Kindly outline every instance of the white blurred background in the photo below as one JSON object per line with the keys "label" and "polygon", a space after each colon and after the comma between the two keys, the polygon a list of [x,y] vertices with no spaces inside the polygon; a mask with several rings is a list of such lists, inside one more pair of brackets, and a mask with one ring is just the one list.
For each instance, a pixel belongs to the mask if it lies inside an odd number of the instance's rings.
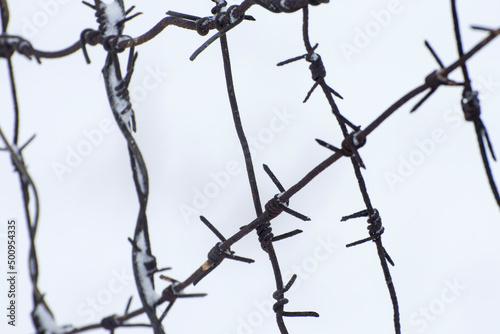
{"label": "white blurred background", "polygon": [[[498,302],[500,298],[499,212],[485,176],[473,125],[464,120],[459,105],[462,88],[442,87],[412,116],[408,112],[418,99],[404,106],[370,136],[360,153],[368,169],[364,173],[373,204],[380,211],[385,228],[384,245],[396,264],[391,270],[398,295],[403,333],[499,333]],[[39,286],[60,325],[84,326],[113,314],[122,314],[129,296],[134,296],[132,310],[141,306],[132,277],[130,245],[126,238],[133,236],[138,209],[126,145],[108,106],[101,70],[106,55],[102,48],[87,46],[93,64],[87,65],[81,52],[56,60],[42,59],[42,66],[17,54],[13,59],[21,113],[20,142],[36,133],[36,139],[23,153],[41,198],[41,216],[36,241],[40,271]],[[137,123],[136,137],[149,170],[150,188],[148,214],[152,245],[159,267],[174,267],[166,274],[182,281],[206,260],[206,254],[218,239],[197,219],[202,213],[227,237],[254,218],[253,205],[227,98],[219,42],[214,43],[192,63],[188,58],[208,37],[170,26],[154,40],[137,48],[139,55],[130,87]],[[275,244],[286,282],[294,272],[299,275],[285,308],[290,311],[315,310],[321,318],[286,318],[290,333],[392,333],[392,307],[373,242],[347,249],[344,245],[367,236],[365,218],[341,223],[340,218],[364,208],[350,162],[344,158],[324,172],[291,200],[291,208],[312,217],[312,222],[302,222],[284,213],[272,223],[276,235],[300,227],[305,233]],[[327,69],[326,81],[345,98],[337,102],[342,113],[356,124],[366,126],[395,101],[420,84],[437,65],[423,43],[427,39],[447,66],[457,58],[449,1],[370,0],[350,1],[335,0],[310,9],[310,36]],[[312,83],[306,60],[276,68],[278,62],[305,53],[301,37],[302,13],[274,14],[256,5],[249,10],[257,22],[244,22],[228,35],[236,91],[245,132],[250,139],[260,192],[264,203],[278,192],[260,166],[268,164],[287,189],[331,153],[314,142],[317,137],[338,146],[343,138],[323,94],[318,89],[306,104],[301,103]],[[253,233],[232,247],[239,255],[256,259],[253,265],[224,261],[210,276],[185,292],[207,292],[206,298],[178,300],[163,323],[168,333],[242,334],[279,333],[271,308],[274,284],[271,266]],[[24,36],[39,50],[60,50],[75,42],[84,28],[97,28],[93,11],[77,1],[60,0],[10,1],[10,34]],[[7,283],[0,279],[1,333],[33,333],[30,315],[32,304],[27,259],[29,245],[18,180],[7,153],[0,154],[0,219],[18,218],[19,297],[16,329],[6,325]],[[500,155],[500,92],[499,41],[494,41],[468,63],[473,86],[480,94],[483,119],[495,148]],[[125,4],[145,13],[127,24],[125,33],[135,37],[150,29],[170,10],[206,17],[214,4],[207,0],[145,1]],[[490,0],[458,2],[465,51],[484,38],[486,33],[470,30],[470,24],[497,27],[500,2]],[[1,125],[7,136],[12,137],[13,113],[6,65],[0,66]],[[1,268],[6,268],[5,223],[1,228]],[[124,333],[152,333],[149,329],[118,329]],[[493,171],[500,182],[499,164],[492,164]],[[156,280],[159,293],[169,283]],[[461,72],[455,71],[450,78],[462,81]],[[145,315],[130,322],[146,322]]]}

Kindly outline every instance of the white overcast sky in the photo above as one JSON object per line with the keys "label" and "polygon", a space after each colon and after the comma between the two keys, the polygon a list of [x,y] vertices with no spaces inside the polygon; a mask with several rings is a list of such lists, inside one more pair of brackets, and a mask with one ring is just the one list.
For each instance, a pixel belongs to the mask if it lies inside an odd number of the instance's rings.
{"label": "white overcast sky", "polygon": [[[403,333],[499,333],[498,302],[500,295],[499,210],[491,194],[482,165],[473,125],[464,121],[459,106],[461,88],[442,87],[413,115],[408,114],[416,100],[403,107],[369,137],[361,153],[368,170],[363,171],[374,206],[379,209],[385,227],[384,246],[397,264],[391,270],[398,295]],[[14,63],[21,113],[20,142],[36,133],[36,139],[23,153],[41,198],[41,217],[36,241],[40,268],[39,286],[60,325],[84,326],[112,314],[122,314],[129,296],[134,295],[133,310],[141,305],[132,279],[131,254],[127,237],[133,237],[138,208],[126,144],[109,110],[101,72],[105,54],[101,47],[88,47],[92,65],[86,65],[81,51],[59,60],[43,60],[41,65],[15,54]],[[217,239],[196,217],[202,213],[228,237],[255,217],[226,93],[219,42],[214,43],[193,62],[187,58],[208,38],[171,26],[151,42],[137,48],[139,55],[130,87],[137,123],[136,138],[148,166],[150,185],[148,215],[153,251],[160,267],[172,266],[167,274],[182,281],[201,264]],[[275,245],[286,281],[296,272],[300,277],[288,295],[286,310],[316,310],[321,318],[285,319],[291,333],[389,333],[393,332],[391,303],[373,243],[346,249],[343,245],[367,236],[366,219],[340,223],[340,217],[364,209],[350,163],[345,158],[328,169],[291,200],[290,207],[312,218],[306,223],[284,214],[272,223],[277,234],[301,227],[305,233]],[[353,122],[364,127],[395,101],[421,83],[438,66],[424,46],[426,38],[447,65],[457,59],[449,1],[369,0],[333,0],[328,4],[310,8],[310,35],[327,68],[327,82],[345,97],[338,107]],[[312,84],[307,62],[302,61],[278,68],[276,63],[304,53],[301,32],[302,13],[274,14],[254,5],[249,12],[257,22],[244,22],[228,35],[236,92],[246,133],[250,138],[262,200],[267,202],[277,191],[262,169],[263,162],[269,165],[287,189],[331,153],[314,142],[317,137],[338,146],[343,137],[324,97],[318,89],[306,104],[301,103]],[[177,302],[164,322],[167,333],[243,334],[279,333],[270,309],[274,287],[271,266],[253,233],[233,247],[237,254],[257,260],[251,265],[227,261],[189,292],[207,292],[207,298]],[[84,28],[97,28],[93,11],[78,1],[60,0],[10,1],[10,33],[27,37],[37,49],[57,50],[75,43]],[[18,218],[18,327],[6,326],[7,281],[0,279],[1,333],[33,333],[30,315],[32,304],[27,262],[28,241],[18,180],[6,152],[0,155],[1,271],[6,273],[5,221],[11,217]],[[468,63],[474,89],[479,90],[484,121],[500,156],[500,68],[498,62],[500,41],[494,41]],[[213,5],[209,0],[131,1],[143,15],[127,24],[125,33],[135,37],[150,29],[170,10],[201,16],[208,16]],[[491,0],[457,1],[466,51],[486,35],[468,28],[474,24],[497,28],[500,2]],[[3,108],[0,117],[1,129],[11,137],[13,120],[6,64],[0,67],[0,89]],[[151,333],[146,329],[118,329],[124,333]],[[403,174],[397,183],[388,182],[388,175]],[[493,171],[500,182],[500,165],[493,164]],[[53,166],[67,166],[67,172],[58,174]],[[156,279],[158,292],[169,284]],[[461,75],[457,70],[451,77],[460,81]],[[351,54],[345,52],[349,46],[357,50]]]}

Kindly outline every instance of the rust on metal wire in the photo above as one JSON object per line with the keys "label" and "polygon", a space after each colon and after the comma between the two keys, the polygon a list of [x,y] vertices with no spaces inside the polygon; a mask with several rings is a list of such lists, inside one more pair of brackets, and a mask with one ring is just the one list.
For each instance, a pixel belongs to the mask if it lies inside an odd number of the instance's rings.
{"label": "rust on metal wire", "polygon": [[[461,104],[465,119],[474,124],[480,152],[493,195],[500,207],[500,198],[491,170],[487,149],[492,159],[496,160],[493,147],[481,117],[480,96],[473,90],[466,62],[500,34],[500,30],[477,26],[472,27],[489,34],[466,53],[463,49],[455,0],[451,0],[458,59],[450,65],[446,66],[429,43],[424,43],[438,64],[438,69],[424,77],[424,82],[399,99],[364,128],[350,121],[340,111],[334,99],[343,97],[326,83],[326,67],[317,50],[318,44],[312,46],[309,34],[309,7],[328,3],[328,0],[244,0],[240,4],[227,7],[225,0],[212,0],[215,4],[210,15],[203,17],[171,11],[148,31],[137,37],[124,35],[125,23],[139,16],[140,12],[133,14],[134,6],[126,10],[123,0],[114,0],[120,9],[121,19],[115,22],[106,15],[107,4],[100,0],[94,0],[94,4],[83,2],[95,12],[99,27],[84,29],[75,43],[59,51],[43,51],[36,49],[25,37],[7,34],[10,12],[6,0],[0,0],[0,15],[2,30],[0,37],[0,57],[7,61],[14,113],[13,137],[9,140],[0,126],[1,151],[9,153],[15,171],[19,177],[30,240],[29,251],[29,266],[34,304],[32,318],[37,332],[45,332],[44,320],[55,324],[55,318],[38,285],[38,262],[35,240],[39,217],[39,201],[37,189],[23,159],[23,151],[35,136],[19,144],[20,118],[12,60],[17,54],[40,62],[44,58],[54,59],[68,56],[82,49],[86,61],[91,62],[86,47],[100,45],[107,54],[103,72],[111,110],[126,141],[139,208],[133,239],[129,238],[132,248],[134,275],[143,307],[130,312],[131,298],[123,314],[107,316],[97,323],[78,328],[70,326],[59,327],[63,333],[79,333],[101,328],[112,332],[119,327],[150,327],[157,334],[165,333],[162,323],[177,299],[206,296],[204,293],[183,293],[186,288],[199,282],[228,259],[251,264],[252,259],[236,255],[230,247],[255,230],[258,243],[269,258],[276,287],[272,297],[276,300],[273,306],[278,327],[282,334],[288,333],[283,317],[317,317],[318,313],[311,311],[286,311],[285,306],[289,301],[285,296],[297,279],[294,273],[285,285],[274,243],[302,233],[299,228],[275,237],[272,228],[272,221],[284,212],[307,222],[308,217],[290,208],[290,199],[330,166],[342,158],[350,158],[365,208],[356,213],[343,217],[342,221],[363,217],[367,218],[368,236],[346,246],[350,247],[372,241],[376,248],[393,308],[394,331],[401,334],[398,300],[388,264],[395,265],[383,245],[382,238],[385,229],[379,212],[372,203],[362,171],[365,166],[359,152],[365,146],[368,136],[398,110],[421,93],[427,92],[413,108],[412,112],[422,107],[427,100],[441,86],[463,87]],[[216,40],[220,42],[228,98],[235,129],[243,152],[250,190],[248,196],[254,204],[255,217],[227,238],[202,215],[199,219],[220,239],[207,253],[207,259],[182,282],[160,274],[161,282],[171,283],[155,296],[154,276],[168,268],[159,269],[151,248],[146,211],[149,193],[149,180],[145,161],[134,136],[136,121],[128,90],[137,57],[135,47],[150,42],[170,25],[194,31],[203,36],[215,31],[191,56],[192,61]],[[344,137],[340,145],[335,146],[319,139],[318,143],[334,152],[290,187],[285,188],[268,166],[264,164],[264,170],[280,192],[262,204],[252,158],[241,119],[234,86],[227,34],[245,20],[254,20],[247,12],[254,4],[276,13],[290,13],[302,10],[303,15],[302,30],[305,51],[303,55],[281,62],[279,66],[303,59],[308,62],[313,86],[306,95],[305,103],[317,87],[321,88]],[[462,71],[464,83],[449,80],[448,75],[459,67]],[[118,54],[128,49],[129,55],[123,76]],[[145,313],[150,323],[128,323],[131,319]],[[164,302],[169,304],[159,317],[156,311]],[[38,312],[44,312],[48,318],[41,319]],[[140,270],[147,271],[145,277]]]}

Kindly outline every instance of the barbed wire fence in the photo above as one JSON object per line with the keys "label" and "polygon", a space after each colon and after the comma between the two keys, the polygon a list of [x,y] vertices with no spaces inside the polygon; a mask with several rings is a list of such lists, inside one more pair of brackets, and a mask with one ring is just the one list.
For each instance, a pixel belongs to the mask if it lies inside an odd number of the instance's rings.
{"label": "barbed wire fence", "polygon": [[[85,29],[77,42],[63,50],[52,52],[36,50],[26,38],[8,34],[9,13],[7,0],[0,0],[3,33],[0,37],[0,55],[7,62],[14,112],[12,140],[5,135],[4,125],[0,129],[0,137],[18,175],[30,240],[29,265],[33,299],[32,320],[36,333],[77,333],[103,328],[111,333],[122,327],[150,327],[154,333],[166,333],[162,324],[177,299],[204,297],[205,293],[185,293],[186,288],[197,284],[227,259],[248,263],[255,260],[235,254],[230,247],[255,230],[261,248],[268,255],[275,279],[274,310],[279,331],[283,334],[288,333],[285,317],[319,317],[315,311],[292,311],[285,307],[288,302],[286,295],[298,276],[283,277],[274,243],[301,233],[299,229],[275,236],[270,223],[283,212],[303,221],[310,220],[307,216],[294,210],[290,203],[291,199],[321,173],[343,158],[348,158],[351,162],[364,205],[357,213],[346,213],[342,221],[363,217],[367,219],[368,237],[345,245],[351,247],[370,241],[374,243],[388,291],[388,297],[392,303],[394,332],[401,333],[401,325],[396,287],[397,283],[392,280],[390,268],[394,263],[382,242],[383,227],[381,213],[376,209],[363,176],[364,163],[360,152],[370,134],[376,130],[395,112],[422,93],[427,92],[410,110],[415,113],[440,86],[456,86],[463,91],[461,104],[465,119],[473,123],[483,164],[493,196],[500,208],[500,199],[490,165],[490,159],[496,160],[492,144],[482,120],[479,97],[471,82],[472,73],[467,68],[467,61],[491,42],[500,34],[500,30],[476,25],[474,29],[484,31],[486,36],[469,51],[463,49],[456,3],[452,0],[451,6],[457,49],[457,60],[446,67],[429,43],[424,43],[438,64],[438,69],[424,77],[423,83],[399,99],[366,126],[361,126],[340,111],[335,101],[343,97],[326,80],[326,69],[309,29],[309,6],[326,6],[329,0],[294,0],[284,1],[244,0],[240,4],[229,6],[224,0],[212,0],[215,4],[210,15],[203,17],[171,11],[150,30],[135,38],[125,34],[126,23],[142,13],[133,13],[134,6],[127,8],[122,0],[82,2],[94,11],[99,25],[97,29]],[[90,46],[100,46],[108,53],[102,71],[111,112],[126,142],[139,206],[134,235],[130,238],[133,272],[142,307],[131,311],[131,300],[123,314],[104,317],[100,322],[78,327],[58,324],[38,285],[38,261],[35,243],[40,207],[37,189],[24,161],[23,151],[35,136],[23,141],[20,137],[20,113],[12,58],[18,54],[42,64],[43,58],[62,58],[81,50],[88,64],[92,61],[86,49]],[[255,217],[227,238],[216,228],[216,224],[201,215],[200,220],[220,240],[208,251],[207,260],[182,281],[162,274],[168,268],[159,268],[151,245],[147,214],[149,180],[146,163],[134,135],[138,127],[130,97],[129,87],[137,58],[136,48],[149,42],[170,26],[191,30],[204,37],[214,32],[189,58],[193,61],[206,49],[220,43],[227,91],[235,128],[243,154]],[[322,162],[314,167],[297,182],[287,188],[267,165],[262,166],[277,189],[277,194],[263,204],[260,194],[251,152],[240,115],[233,79],[227,34],[243,22],[256,19],[246,13],[253,6],[260,6],[277,15],[302,13],[302,35],[305,53],[276,64],[282,66],[297,61],[307,62],[311,72],[312,88],[305,94],[304,103],[315,92],[322,91],[339,126],[344,139],[336,146],[318,138],[317,143],[333,152]],[[448,78],[451,72],[461,69],[464,82],[457,82]],[[155,276],[171,284],[160,292],[155,287]],[[147,314],[150,323],[136,323],[133,319],[142,314]],[[125,68],[120,62],[119,56],[128,53]],[[165,308],[159,313],[160,306]]]}

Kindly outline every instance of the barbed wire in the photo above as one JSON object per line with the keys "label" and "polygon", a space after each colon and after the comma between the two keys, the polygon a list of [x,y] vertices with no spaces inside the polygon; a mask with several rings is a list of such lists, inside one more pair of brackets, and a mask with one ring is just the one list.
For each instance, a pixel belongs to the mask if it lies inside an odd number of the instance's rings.
{"label": "barbed wire", "polygon": [[[466,63],[460,65],[464,79],[464,85],[461,104],[465,119],[474,124],[476,134],[484,167],[490,186],[492,192],[498,206],[500,207],[500,195],[493,177],[484,142],[486,140],[489,150],[494,161],[496,160],[492,145],[485,126],[480,116],[481,114],[480,103],[478,95],[478,92],[473,90]],[[455,37],[457,45],[457,50],[459,57],[462,57],[464,54],[458,16],[457,8],[455,0],[451,0],[452,12],[454,27]],[[474,27],[478,29],[492,32],[493,30],[481,27]]]}
{"label": "barbed wire", "polygon": [[[252,259],[235,255],[230,247],[254,230],[261,248],[267,253],[272,266],[276,289],[272,296],[276,301],[273,307],[281,334],[288,333],[283,317],[318,317],[318,313],[311,311],[285,311],[284,307],[288,300],[285,295],[297,278],[295,274],[285,283],[273,243],[298,234],[302,230],[296,230],[274,237],[271,221],[284,212],[302,220],[310,219],[288,207],[290,199],[330,166],[343,157],[350,158],[365,206],[361,211],[343,217],[342,221],[363,217],[367,218],[369,236],[346,246],[351,247],[372,240],[375,244],[393,307],[395,333],[401,333],[398,301],[388,264],[395,265],[381,242],[384,229],[379,211],[372,204],[361,169],[366,168],[359,152],[364,146],[368,136],[401,107],[423,92],[429,91],[411,110],[416,111],[442,85],[463,86],[462,106],[466,120],[474,123],[483,162],[495,200],[500,205],[500,200],[486,153],[485,139],[492,157],[496,160],[486,129],[480,117],[479,98],[472,88],[466,64],[468,60],[500,34],[500,30],[474,26],[473,29],[487,31],[489,35],[464,54],[461,40],[456,3],[451,0],[458,54],[458,59],[446,67],[429,44],[426,45],[438,63],[439,69],[426,76],[424,82],[399,99],[364,128],[352,122],[340,112],[334,99],[343,97],[325,82],[326,70],[320,55],[316,51],[319,45],[311,46],[309,32],[309,5],[315,6],[328,3],[328,0],[245,0],[241,4],[227,7],[225,0],[213,0],[212,16],[201,17],[171,11],[149,31],[136,38],[124,35],[125,23],[142,13],[131,14],[135,6],[126,10],[123,0],[108,2],[94,0],[94,4],[82,2],[94,10],[99,25],[98,29],[84,29],[77,42],[63,50],[51,52],[36,50],[26,38],[7,34],[9,12],[6,0],[0,0],[2,31],[0,38],[0,56],[7,59],[14,112],[13,140],[8,140],[0,126],[0,136],[19,176],[30,241],[29,264],[34,304],[32,313],[33,323],[37,333],[78,333],[100,328],[113,332],[120,327],[151,327],[155,334],[164,333],[162,322],[178,298],[203,297],[204,293],[185,294],[184,290],[192,284],[196,285],[226,259],[252,263]],[[37,190],[24,162],[22,152],[35,136],[19,147],[19,108],[11,58],[16,52],[30,59],[35,58],[40,64],[42,58],[57,58],[67,56],[81,49],[86,61],[90,61],[85,45],[99,45],[107,52],[106,60],[102,71],[111,110],[128,148],[133,179],[139,202],[139,210],[133,239],[129,239],[132,245],[132,262],[135,280],[142,307],[129,313],[130,299],[123,315],[106,316],[98,323],[77,328],[72,326],[57,326],[53,315],[38,287],[38,263],[35,244],[35,239],[39,216],[39,203]],[[207,254],[207,260],[182,282],[160,274],[161,279],[171,284],[159,294],[155,290],[154,275],[166,269],[158,269],[149,237],[147,210],[149,182],[146,164],[134,136],[137,127],[128,88],[137,58],[135,47],[150,41],[170,25],[194,31],[205,37],[211,29],[218,31],[198,48],[189,59],[194,59],[216,40],[220,40],[227,90],[235,129],[243,152],[256,217],[227,239],[204,216],[201,220],[220,240]],[[332,155],[316,166],[287,190],[266,164],[263,169],[280,191],[262,207],[250,149],[244,132],[233,83],[228,41],[225,35],[244,20],[255,20],[245,12],[255,4],[275,13],[290,13],[303,10],[302,35],[306,54],[281,62],[279,66],[303,59],[310,63],[309,67],[314,84],[304,99],[305,103],[317,87],[321,88],[339,125],[344,138],[337,147],[317,138],[319,144],[333,151]],[[458,67],[463,71],[464,83],[457,83],[447,78]],[[129,320],[144,313],[148,316],[150,324],[129,324]],[[124,76],[118,55],[129,48],[129,54]],[[165,302],[169,303],[161,315],[157,316],[157,307]],[[34,208],[30,209],[30,199],[34,201]]]}
{"label": "barbed wire", "polygon": [[[26,143],[18,147],[20,123],[19,106],[14,75],[14,71],[12,61],[13,50],[17,48],[23,50],[22,46],[17,39],[8,38],[4,40],[3,36],[6,35],[9,22],[9,10],[6,0],[0,0],[0,14],[2,25],[2,34],[0,40],[0,56],[7,59],[9,75],[9,81],[11,89],[11,96],[14,109],[14,118],[13,137],[12,142],[8,139],[0,126],[0,136],[4,146],[1,150],[6,151],[10,154],[11,160],[14,170],[18,173],[23,202],[23,208],[30,240],[28,264],[32,288],[33,308],[31,315],[32,320],[37,332],[44,321],[47,326],[55,327],[55,322],[54,317],[41,292],[38,285],[39,269],[35,241],[39,220],[40,203],[37,189],[24,161],[23,150],[31,143],[35,136],[34,134]],[[30,204],[31,200],[34,204],[32,209]]]}

